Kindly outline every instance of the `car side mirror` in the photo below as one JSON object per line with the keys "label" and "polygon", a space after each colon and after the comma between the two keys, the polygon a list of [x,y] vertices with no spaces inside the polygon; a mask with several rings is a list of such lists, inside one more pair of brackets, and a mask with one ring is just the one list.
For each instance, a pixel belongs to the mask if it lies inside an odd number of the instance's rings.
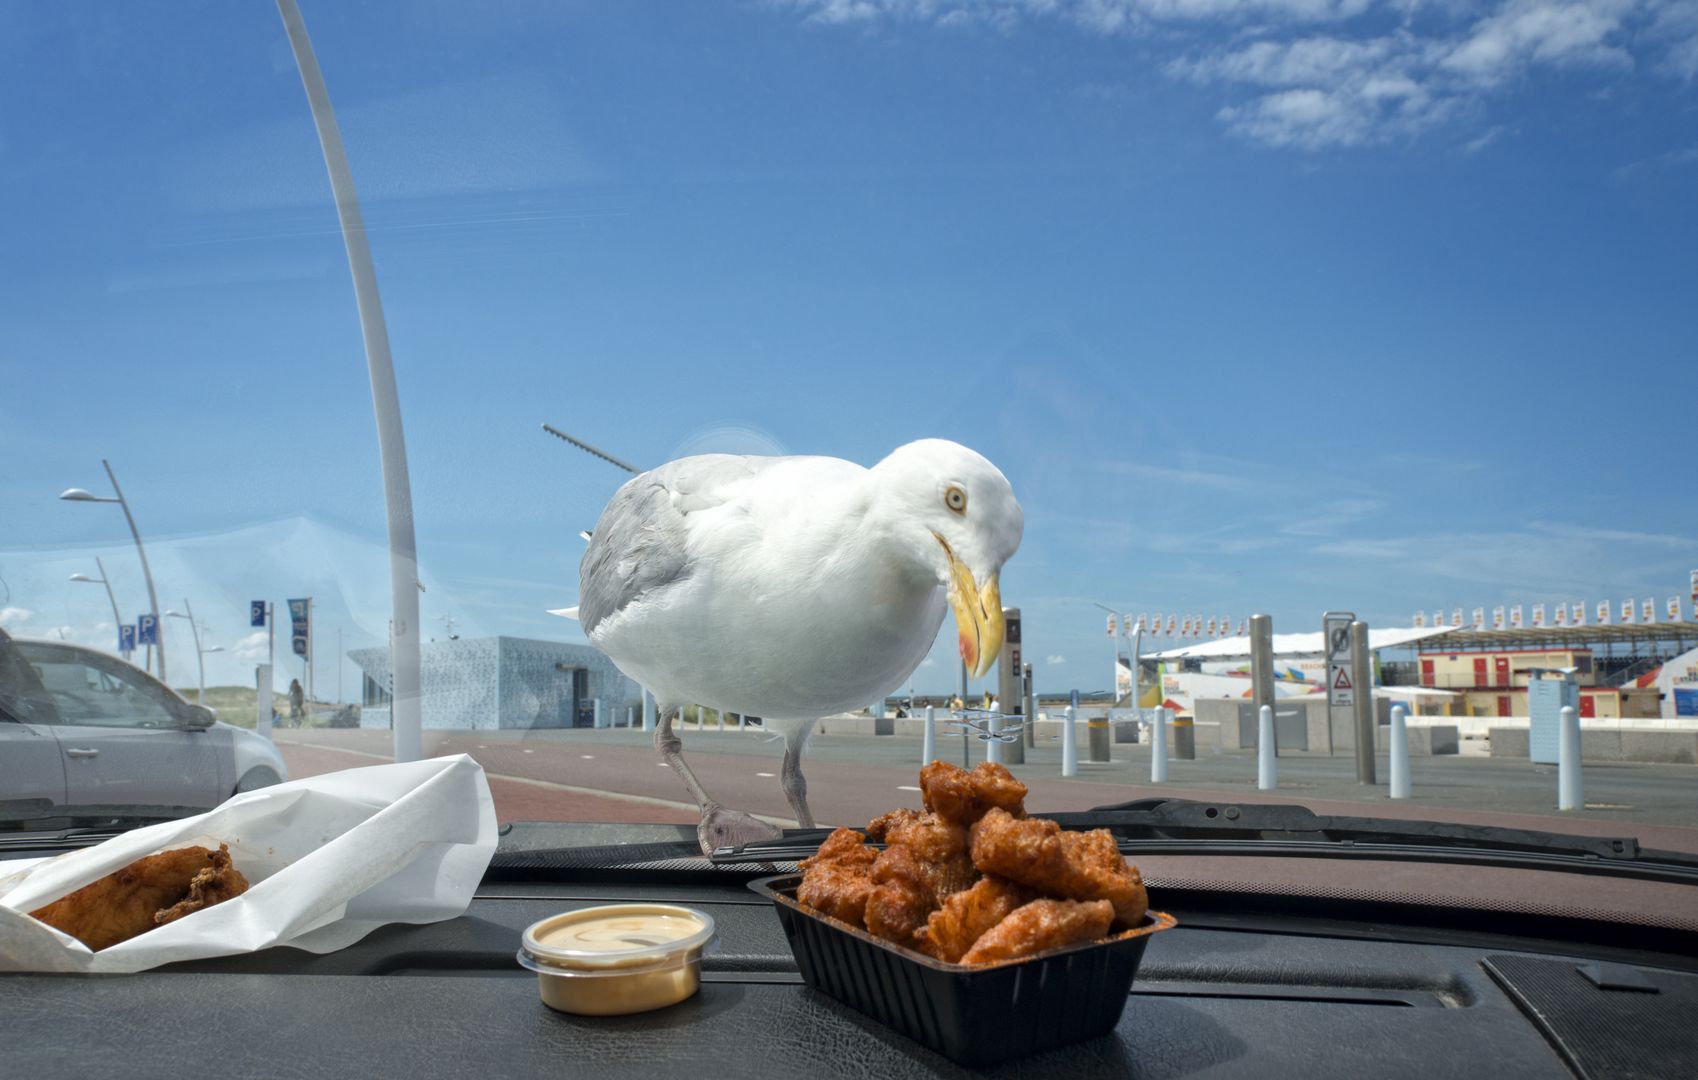
{"label": "car side mirror", "polygon": [[187,707],[183,720],[183,727],[194,730],[204,730],[211,727],[217,720],[217,715],[211,708],[190,703]]}

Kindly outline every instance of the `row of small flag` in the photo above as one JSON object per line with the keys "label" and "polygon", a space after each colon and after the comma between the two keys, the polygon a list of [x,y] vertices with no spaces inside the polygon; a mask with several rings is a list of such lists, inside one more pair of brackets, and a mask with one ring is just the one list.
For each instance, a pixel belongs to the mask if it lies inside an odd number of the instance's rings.
{"label": "row of small flag", "polygon": [[[1530,621],[1525,619],[1523,605],[1497,606],[1491,610],[1490,629],[1519,629],[1529,625],[1533,628],[1587,625],[1588,605],[1584,602],[1575,602],[1571,605],[1557,603],[1547,619],[1547,609],[1544,603],[1532,605]],[[1620,603],[1619,623],[1624,625],[1653,624],[1658,621],[1656,602],[1645,598],[1640,604],[1628,598]],[[1430,620],[1425,612],[1417,611],[1413,618],[1413,627],[1458,628],[1464,627],[1464,608],[1451,610],[1448,625],[1442,610],[1433,613]],[[1612,625],[1612,605],[1610,601],[1598,601],[1595,609],[1596,625]],[[1681,598],[1669,597],[1665,609],[1667,622],[1682,622]],[[1471,627],[1477,630],[1488,628],[1486,608],[1477,607],[1472,610]],[[1695,603],[1694,621],[1698,621],[1698,602]]]}
{"label": "row of small flag", "polygon": [[[1123,620],[1112,614],[1107,618],[1107,635],[1114,638],[1123,628],[1128,635],[1134,631],[1169,638],[1223,638],[1234,634],[1229,616],[1207,617],[1197,615],[1159,614],[1146,613],[1138,615],[1126,614]],[[1246,623],[1241,619],[1237,625],[1236,634],[1241,636],[1246,633]]]}

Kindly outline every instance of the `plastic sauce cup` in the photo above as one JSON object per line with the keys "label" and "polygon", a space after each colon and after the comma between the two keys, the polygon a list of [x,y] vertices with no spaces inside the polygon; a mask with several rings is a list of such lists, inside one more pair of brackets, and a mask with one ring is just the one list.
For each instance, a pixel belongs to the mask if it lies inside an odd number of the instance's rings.
{"label": "plastic sauce cup", "polygon": [[629,903],[599,906],[563,913],[537,922],[525,930],[517,957],[520,965],[538,973],[542,1003],[559,1011],[584,1015],[618,1015],[645,1012],[681,1002],[696,993],[699,983],[701,953],[716,933],[713,919],[701,911],[668,904]]}

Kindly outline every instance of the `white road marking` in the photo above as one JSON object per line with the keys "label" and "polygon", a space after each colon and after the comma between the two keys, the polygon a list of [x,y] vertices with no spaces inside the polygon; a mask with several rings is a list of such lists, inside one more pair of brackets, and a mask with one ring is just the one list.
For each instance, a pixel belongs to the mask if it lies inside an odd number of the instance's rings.
{"label": "white road marking", "polygon": [[767,778],[771,778],[775,776],[775,774],[768,772],[758,772],[755,774],[759,777]]}
{"label": "white road marking", "polygon": [[[674,809],[695,813],[699,810],[693,803],[586,787],[563,784],[508,774],[489,773],[488,778],[514,782],[551,790],[622,800],[630,802]],[[386,762],[393,761],[391,756],[337,746],[333,746],[305,741],[297,742],[288,739],[287,744],[311,747]],[[795,820],[774,816],[755,814],[757,818],[782,827],[797,828],[800,824]],[[661,767],[671,767],[661,761]]]}
{"label": "white road marking", "polygon": [[590,760],[594,758],[595,755],[583,754],[579,756],[583,759]]}
{"label": "white road marking", "polygon": [[916,792],[922,791],[918,786],[898,785],[897,790]]}
{"label": "white road marking", "polygon": [[526,748],[521,751],[526,754],[530,754],[534,752],[531,748]]}

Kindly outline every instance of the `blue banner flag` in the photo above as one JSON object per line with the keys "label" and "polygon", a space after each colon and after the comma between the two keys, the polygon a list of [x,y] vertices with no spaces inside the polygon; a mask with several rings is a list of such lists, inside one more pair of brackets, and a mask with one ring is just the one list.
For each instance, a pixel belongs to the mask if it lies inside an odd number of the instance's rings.
{"label": "blue banner flag", "polygon": [[266,603],[262,600],[250,601],[250,627],[262,627],[266,625]]}
{"label": "blue banner flag", "polygon": [[306,657],[308,653],[307,642],[307,638],[305,634],[297,633],[292,636],[292,646],[294,654],[301,657]]}
{"label": "blue banner flag", "polygon": [[297,633],[304,633],[309,617],[309,610],[310,598],[290,599],[287,603],[292,623]]}
{"label": "blue banner flag", "polygon": [[119,651],[123,653],[130,653],[136,650],[136,626],[132,624],[124,624],[119,627]]}
{"label": "blue banner flag", "polygon": [[158,630],[157,617],[150,613],[145,613],[138,616],[137,628],[137,643],[141,645],[158,645]]}

